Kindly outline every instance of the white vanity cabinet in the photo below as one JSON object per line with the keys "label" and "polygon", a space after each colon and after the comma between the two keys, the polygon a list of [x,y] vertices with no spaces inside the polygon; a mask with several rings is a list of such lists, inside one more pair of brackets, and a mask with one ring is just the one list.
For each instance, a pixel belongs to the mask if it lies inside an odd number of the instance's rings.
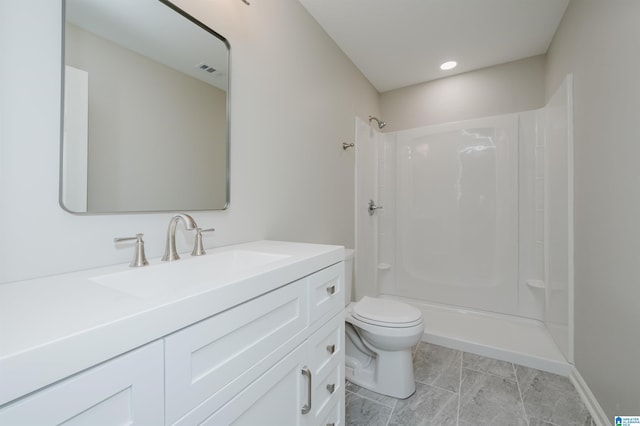
{"label": "white vanity cabinet", "polygon": [[[246,273],[233,280],[211,279],[211,286],[175,287],[176,297],[169,300],[168,293],[160,294],[158,301],[147,300],[133,278],[115,292],[84,282],[85,276],[103,278],[102,271],[77,274],[29,284],[43,292],[77,282],[77,289],[96,291],[93,324],[77,324],[67,318],[82,319],[87,306],[75,313],[78,304],[51,307],[53,313],[71,312],[68,317],[43,314],[42,318],[52,318],[55,328],[35,319],[21,330],[34,336],[27,347],[34,352],[14,350],[25,339],[16,333],[14,339],[0,338],[0,425],[150,425],[261,425],[335,426],[344,424],[344,268],[342,248],[294,243],[255,242],[223,251],[216,257],[195,259],[192,264],[160,265],[154,270],[115,271],[114,278],[152,274],[150,280],[162,280],[166,270],[181,276],[191,271],[198,280],[210,271],[209,266],[229,252],[251,254],[250,250],[278,250],[273,262],[283,259],[281,264],[272,268],[246,267]],[[0,312],[0,320],[15,323],[37,317],[16,310]],[[36,335],[44,328],[49,338],[41,344]],[[12,292],[22,292],[22,284],[13,288]],[[2,291],[13,297],[5,286]],[[108,308],[114,303],[114,315]],[[25,302],[29,288],[25,287]]]}
{"label": "white vanity cabinet", "polygon": [[[32,395],[24,398],[6,407],[0,409],[0,425],[14,426],[53,425],[89,425],[93,426],[108,425],[164,425],[164,374],[163,341],[157,341],[64,380]],[[47,368],[47,365],[34,366],[34,375],[38,368]]]}

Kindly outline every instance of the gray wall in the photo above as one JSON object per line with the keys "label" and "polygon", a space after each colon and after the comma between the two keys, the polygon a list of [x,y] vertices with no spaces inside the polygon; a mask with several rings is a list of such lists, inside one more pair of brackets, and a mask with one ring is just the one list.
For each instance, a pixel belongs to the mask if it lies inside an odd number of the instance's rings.
{"label": "gray wall", "polygon": [[616,415],[637,415],[640,411],[640,378],[638,362],[640,358],[640,279],[639,275],[640,251],[640,144],[638,140],[638,120],[640,109],[640,58],[639,52],[640,28],[640,2],[632,0],[572,0],[551,45],[547,59],[546,97],[550,97],[568,72],[574,74],[574,131],[575,193],[574,197],[575,267],[575,359],[577,368],[609,417]]}
{"label": "gray wall", "polygon": [[393,131],[468,119],[536,109],[544,106],[544,80],[545,56],[536,56],[530,58],[490,67],[454,76],[390,91],[381,94],[381,118],[389,124],[383,131]]}

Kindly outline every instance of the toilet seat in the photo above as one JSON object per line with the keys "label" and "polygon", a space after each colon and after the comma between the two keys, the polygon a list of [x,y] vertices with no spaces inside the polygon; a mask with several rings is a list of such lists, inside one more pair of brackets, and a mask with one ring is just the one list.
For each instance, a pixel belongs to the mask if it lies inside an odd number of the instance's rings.
{"label": "toilet seat", "polygon": [[400,328],[412,327],[422,323],[422,313],[417,309],[407,304],[386,299],[372,298],[365,296],[358,302],[353,305],[352,316],[356,319],[365,323],[381,327]]}

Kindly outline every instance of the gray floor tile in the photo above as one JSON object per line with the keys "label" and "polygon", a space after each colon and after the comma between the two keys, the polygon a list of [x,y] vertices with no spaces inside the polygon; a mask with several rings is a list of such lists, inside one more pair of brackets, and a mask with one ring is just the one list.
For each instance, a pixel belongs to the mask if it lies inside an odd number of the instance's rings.
{"label": "gray floor tile", "polygon": [[345,409],[346,424],[352,426],[386,426],[392,411],[391,408],[377,403],[350,392],[346,392]]}
{"label": "gray floor tile", "polygon": [[512,364],[421,342],[414,352],[414,369],[416,377],[416,393],[405,400],[400,400],[375,393],[347,381],[346,388],[346,426],[423,426],[434,425],[457,426],[596,426],[571,383],[567,378],[516,365],[515,372]]}
{"label": "gray floor tile", "polygon": [[416,392],[410,397],[406,399],[398,401],[389,422],[389,426],[424,426],[439,425],[456,426],[457,422],[458,394],[441,388],[420,383],[416,383]]}
{"label": "gray floor tile", "polygon": [[361,387],[348,381],[347,380],[345,389],[348,391],[369,399],[386,406],[393,408],[398,400],[395,398],[377,393]]}
{"label": "gray floor tile", "polygon": [[462,364],[463,368],[467,368],[496,375],[503,378],[514,381],[516,380],[513,363],[507,362],[464,352],[463,355],[463,362]]}
{"label": "gray floor tile", "polygon": [[521,366],[516,366],[516,374],[522,394],[525,409],[528,416],[551,423],[564,426],[591,426],[591,416],[581,400],[579,395],[568,378]]}
{"label": "gray floor tile", "polygon": [[459,351],[430,344],[425,342],[421,342],[418,347],[414,356],[414,372],[416,381],[425,384],[432,385],[455,392],[459,390],[462,353]]}
{"label": "gray floor tile", "polygon": [[525,415],[517,383],[497,376],[463,368],[459,414],[460,425],[466,424],[471,425],[484,425],[527,426]]}
{"label": "gray floor tile", "polygon": [[[529,421],[529,426],[564,426],[563,424],[559,424],[557,425],[553,423],[547,422],[530,416]],[[590,417],[585,424],[584,426],[597,426]]]}
{"label": "gray floor tile", "polygon": [[546,422],[542,420],[536,418],[530,417],[529,420],[529,426],[557,426],[550,423]]}

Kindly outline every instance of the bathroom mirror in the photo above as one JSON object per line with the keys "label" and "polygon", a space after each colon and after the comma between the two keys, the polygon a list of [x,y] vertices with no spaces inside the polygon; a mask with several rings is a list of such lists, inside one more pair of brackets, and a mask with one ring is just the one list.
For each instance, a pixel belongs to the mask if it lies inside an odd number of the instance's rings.
{"label": "bathroom mirror", "polygon": [[88,214],[137,212],[215,210],[227,208],[229,200],[229,138],[228,134],[229,44],[225,38],[165,0],[63,0],[63,91],[60,196],[61,207],[73,213]]}

